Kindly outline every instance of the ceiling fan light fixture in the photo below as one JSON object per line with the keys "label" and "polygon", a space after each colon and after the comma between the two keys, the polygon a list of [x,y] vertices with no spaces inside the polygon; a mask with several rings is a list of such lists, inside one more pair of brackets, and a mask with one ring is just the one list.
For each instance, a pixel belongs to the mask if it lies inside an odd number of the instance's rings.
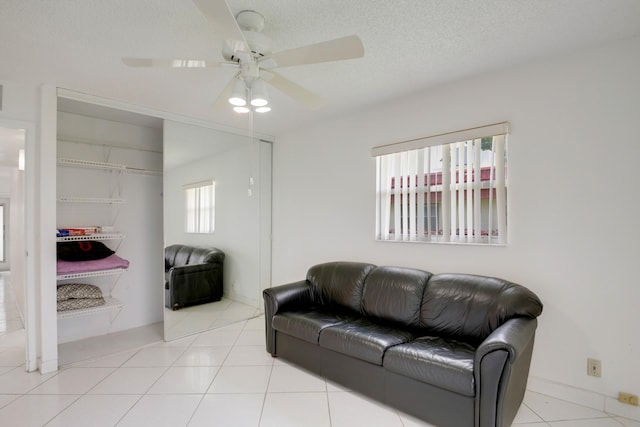
{"label": "ceiling fan light fixture", "polygon": [[265,83],[261,80],[255,80],[251,86],[251,100],[250,102],[252,106],[257,107],[262,107],[266,106],[269,102],[268,96]]}
{"label": "ceiling fan light fixture", "polygon": [[265,113],[271,111],[271,107],[268,105],[264,105],[266,106],[256,107],[255,110],[258,113]]}
{"label": "ceiling fan light fixture", "polygon": [[246,106],[234,106],[233,109],[236,113],[245,114],[250,112],[252,110]]}
{"label": "ceiling fan light fixture", "polygon": [[233,85],[232,91],[230,96],[228,100],[231,105],[238,107],[242,107],[247,104],[246,95],[246,87],[244,82],[240,79],[236,79]]}
{"label": "ceiling fan light fixture", "polygon": [[265,98],[267,97],[253,97],[251,100],[251,105],[255,107],[263,107],[267,105],[268,103],[268,99]]}
{"label": "ceiling fan light fixture", "polygon": [[237,96],[233,96],[229,98],[229,103],[237,107],[242,107],[246,105],[246,101],[244,98]]}

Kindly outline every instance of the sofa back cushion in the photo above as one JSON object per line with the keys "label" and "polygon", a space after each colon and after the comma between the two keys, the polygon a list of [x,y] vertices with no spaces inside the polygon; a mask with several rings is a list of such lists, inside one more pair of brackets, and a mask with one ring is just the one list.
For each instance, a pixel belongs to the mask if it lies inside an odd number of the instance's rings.
{"label": "sofa back cushion", "polygon": [[316,265],[310,268],[307,273],[307,281],[311,284],[313,292],[314,300],[316,304],[336,308],[346,308],[351,310],[360,312],[363,287],[365,279],[370,272],[376,267],[372,264],[353,262],[330,262]]}
{"label": "sofa back cushion", "polygon": [[421,304],[425,287],[432,274],[425,271],[411,268],[380,266],[372,270],[366,278],[363,291],[362,308],[363,314],[390,321],[397,322],[410,326],[419,326],[421,310]]}
{"label": "sofa back cushion", "polygon": [[165,272],[174,267],[192,264],[217,263],[223,263],[226,254],[217,248],[207,247],[197,247],[188,245],[174,244],[165,248]]}
{"label": "sofa back cushion", "polygon": [[497,278],[466,274],[439,274],[431,277],[425,289],[422,303],[420,319],[421,326],[444,335],[463,339],[476,344],[480,343],[495,329],[507,320],[514,317],[536,317],[542,313],[542,303],[534,293],[522,286]]}

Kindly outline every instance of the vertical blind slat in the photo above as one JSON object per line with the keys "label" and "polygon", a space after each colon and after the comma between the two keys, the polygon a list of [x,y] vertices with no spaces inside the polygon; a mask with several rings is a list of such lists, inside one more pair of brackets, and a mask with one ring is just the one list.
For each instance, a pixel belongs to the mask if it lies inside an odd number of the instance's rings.
{"label": "vertical blind slat", "polygon": [[496,158],[495,162],[496,178],[496,201],[498,228],[498,235],[499,243],[506,243],[506,200],[505,161],[505,139],[504,135],[493,137],[496,148]]}
{"label": "vertical blind slat", "polygon": [[482,171],[481,156],[482,152],[481,147],[481,140],[477,138],[474,142],[474,172],[473,193],[474,215],[474,220],[473,224],[474,232],[474,238],[476,241],[480,241],[482,224],[481,219],[481,187]]}
{"label": "vertical blind slat", "polygon": [[417,214],[417,226],[416,239],[420,240],[424,238],[425,232],[424,227],[425,223],[424,220],[425,208],[424,210],[425,202],[425,187],[424,183],[425,165],[425,158],[427,149],[421,149],[416,152],[417,158],[417,204],[416,208]]}

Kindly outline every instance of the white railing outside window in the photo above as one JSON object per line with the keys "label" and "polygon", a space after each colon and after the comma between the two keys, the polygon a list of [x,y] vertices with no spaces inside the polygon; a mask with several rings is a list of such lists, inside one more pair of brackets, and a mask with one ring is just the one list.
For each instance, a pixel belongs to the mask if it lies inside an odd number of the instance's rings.
{"label": "white railing outside window", "polygon": [[377,166],[377,182],[376,239],[387,241],[410,241],[487,244],[507,244],[507,155],[506,136],[508,132],[508,123],[492,125],[377,147],[372,150]]}
{"label": "white railing outside window", "polygon": [[185,197],[185,233],[213,233],[215,228],[215,181],[205,181],[183,186]]}

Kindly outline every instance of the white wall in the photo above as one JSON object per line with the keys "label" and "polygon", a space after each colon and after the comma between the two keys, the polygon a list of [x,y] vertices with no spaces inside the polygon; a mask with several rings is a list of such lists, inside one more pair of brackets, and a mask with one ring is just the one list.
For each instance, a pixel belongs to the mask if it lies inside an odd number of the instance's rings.
{"label": "white wall", "polygon": [[[519,282],[536,292],[544,303],[533,359],[531,387],[553,387],[554,382],[573,387],[558,392],[585,403],[607,402],[607,408],[640,419],[637,407],[618,407],[609,399],[622,390],[640,395],[640,335],[636,316],[640,292],[637,269],[640,229],[637,225],[640,143],[637,134],[640,117],[640,38],[540,61],[424,91],[330,123],[278,136],[274,149],[273,285],[301,279],[310,265],[331,260],[353,260],[416,267],[435,272],[465,272],[492,275]],[[491,247],[374,242],[375,162],[369,153],[372,146],[509,120],[509,246]],[[586,376],[586,357],[602,359],[602,379]]]}
{"label": "white wall", "polygon": [[[123,241],[104,241],[106,245],[115,250],[119,256],[131,262],[128,271],[119,276],[107,276],[93,279],[75,279],[71,282],[92,283],[100,286],[105,294],[112,288],[112,296],[124,303],[124,308],[119,313],[109,313],[58,320],[58,341],[62,343],[87,337],[129,329],[162,321],[164,304],[162,238],[162,176],[132,173],[117,174],[98,170],[71,168],[58,168],[57,186],[59,195],[86,197],[122,198],[126,202],[121,205],[58,204],[57,227],[115,225],[115,231],[127,234]],[[89,160],[119,164],[133,168],[162,171],[162,128],[153,128],[59,112],[58,117],[58,157]],[[107,144],[113,148],[70,141],[81,141]]]}
{"label": "white wall", "polygon": [[0,110],[0,118],[33,122],[37,120],[39,116],[39,91],[36,86],[26,85],[16,82],[0,80],[0,83],[3,87],[3,96],[2,107]]}
{"label": "white wall", "polygon": [[[259,278],[260,255],[259,250],[259,193],[255,188],[259,179],[257,143],[252,143],[251,139],[229,136],[238,140],[237,146],[229,148],[222,152],[204,157],[184,165],[166,171],[164,180],[165,232],[165,245],[186,244],[216,247],[225,252],[224,273],[224,296],[256,306],[260,299]],[[211,234],[198,234],[184,233],[184,202],[183,185],[211,179],[216,183],[216,205],[215,232]],[[167,121],[165,121],[165,144],[178,143],[188,144],[187,139],[200,139],[214,145],[216,139],[220,139],[220,131]],[[253,193],[250,197],[248,191],[250,187],[249,180],[252,176],[254,180]]]}

